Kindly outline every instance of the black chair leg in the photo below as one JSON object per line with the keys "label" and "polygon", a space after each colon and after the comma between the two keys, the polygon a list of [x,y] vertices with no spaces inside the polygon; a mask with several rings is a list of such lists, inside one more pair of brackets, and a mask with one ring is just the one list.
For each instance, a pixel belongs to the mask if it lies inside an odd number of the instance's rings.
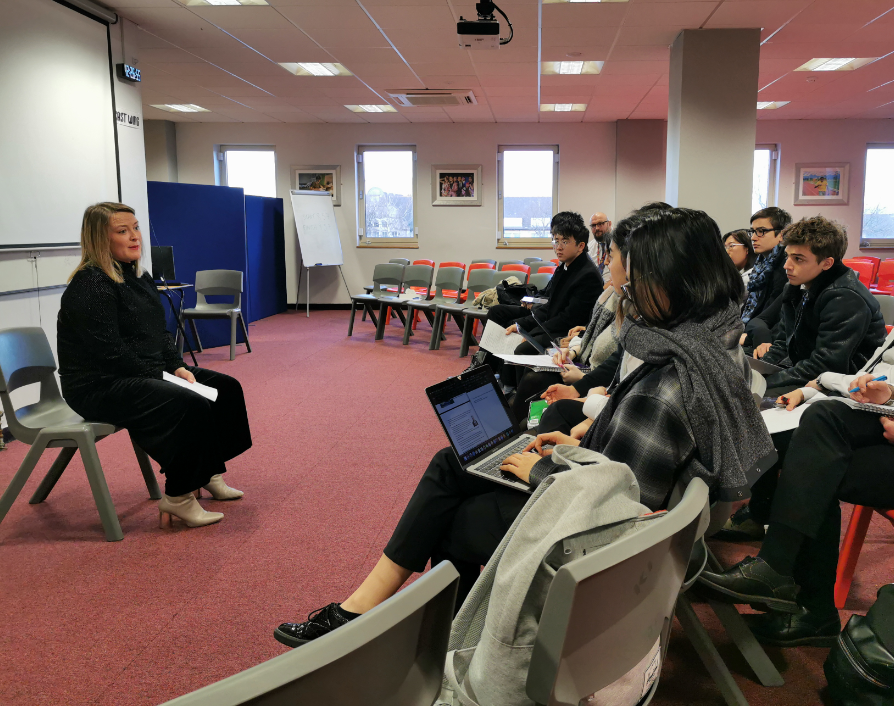
{"label": "black chair leg", "polygon": [[240,313],[239,317],[239,321],[244,336],[245,342],[247,348],[247,352],[252,353],[251,349],[248,336],[247,327],[243,318]]}
{"label": "black chair leg", "polygon": [[[356,301],[352,300],[351,303],[351,310],[349,323],[348,336],[351,337],[353,332],[356,310]],[[364,321],[365,319],[365,307],[364,309]]]}
{"label": "black chair leg", "polygon": [[378,316],[378,320],[376,323],[376,331],[374,341],[382,340],[384,337],[385,326],[388,322],[390,318],[387,313],[387,306],[384,302],[380,302],[379,305]]}
{"label": "black chair leg", "polygon": [[189,321],[191,330],[194,336],[196,343],[197,352],[202,353],[203,349],[195,323],[194,319],[190,318]]}

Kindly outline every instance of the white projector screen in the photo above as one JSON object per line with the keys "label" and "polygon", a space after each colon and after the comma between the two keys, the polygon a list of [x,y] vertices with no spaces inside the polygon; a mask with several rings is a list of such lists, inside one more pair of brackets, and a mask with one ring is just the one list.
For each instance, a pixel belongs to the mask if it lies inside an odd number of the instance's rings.
{"label": "white projector screen", "polygon": [[113,98],[107,25],[53,0],[0,0],[0,177],[0,251],[21,247],[78,245],[82,214],[90,203],[119,200],[119,192]]}

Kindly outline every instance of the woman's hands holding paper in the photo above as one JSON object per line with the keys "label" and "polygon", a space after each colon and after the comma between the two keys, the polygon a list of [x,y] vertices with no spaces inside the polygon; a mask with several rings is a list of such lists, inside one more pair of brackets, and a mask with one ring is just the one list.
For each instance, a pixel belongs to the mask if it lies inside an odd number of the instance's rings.
{"label": "woman's hands holding paper", "polygon": [[189,370],[183,367],[177,369],[174,373],[175,376],[180,378],[190,383],[195,383],[196,381],[194,375]]}

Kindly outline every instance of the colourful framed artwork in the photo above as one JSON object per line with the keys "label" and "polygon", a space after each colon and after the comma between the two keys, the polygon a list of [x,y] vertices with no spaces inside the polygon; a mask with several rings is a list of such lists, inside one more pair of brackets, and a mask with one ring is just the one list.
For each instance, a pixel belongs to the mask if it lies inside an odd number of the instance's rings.
{"label": "colourful framed artwork", "polygon": [[825,204],[848,204],[849,163],[840,162],[838,163],[799,163],[795,165],[795,192],[794,205]]}
{"label": "colourful framed artwork", "polygon": [[432,165],[432,206],[481,206],[481,165]]}
{"label": "colourful framed artwork", "polygon": [[341,177],[339,165],[292,167],[293,179],[293,189],[300,190],[307,190],[328,191],[332,196],[334,206],[341,206]]}

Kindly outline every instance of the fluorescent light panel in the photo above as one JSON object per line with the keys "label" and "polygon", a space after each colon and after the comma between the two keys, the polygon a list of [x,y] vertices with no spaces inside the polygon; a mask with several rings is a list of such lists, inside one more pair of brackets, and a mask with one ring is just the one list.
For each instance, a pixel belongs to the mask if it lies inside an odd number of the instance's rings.
{"label": "fluorescent light panel", "polygon": [[333,62],[329,63],[307,62],[287,62],[278,64],[291,73],[302,76],[319,76],[323,77],[334,76],[348,76],[353,75],[342,64]]}
{"label": "fluorescent light panel", "polygon": [[790,103],[790,101],[773,101],[771,102],[757,102],[757,109],[777,109],[782,107]]}
{"label": "fluorescent light panel", "polygon": [[154,105],[150,106],[170,112],[182,112],[186,113],[203,112],[210,112],[209,110],[194,104],[165,104],[163,105]]}
{"label": "fluorescent light panel", "polygon": [[556,61],[554,62],[541,62],[541,75],[596,75],[600,73],[605,61]]}
{"label": "fluorescent light panel", "polygon": [[246,6],[264,6],[268,5],[267,0],[186,0],[186,5],[191,6],[237,6],[241,5]]}
{"label": "fluorescent light panel", "polygon": [[877,58],[814,58],[795,69],[795,71],[847,71],[854,70],[877,60]]}
{"label": "fluorescent light panel", "polygon": [[540,104],[540,112],[581,112],[586,110],[588,104],[578,104],[559,103],[555,104]]}
{"label": "fluorescent light panel", "polygon": [[564,61],[559,63],[559,74],[581,74],[583,69],[584,63],[583,61]]}
{"label": "fluorescent light panel", "polygon": [[376,113],[380,113],[397,112],[395,108],[390,105],[385,104],[375,105],[367,104],[365,105],[346,105],[344,106],[353,112]]}

